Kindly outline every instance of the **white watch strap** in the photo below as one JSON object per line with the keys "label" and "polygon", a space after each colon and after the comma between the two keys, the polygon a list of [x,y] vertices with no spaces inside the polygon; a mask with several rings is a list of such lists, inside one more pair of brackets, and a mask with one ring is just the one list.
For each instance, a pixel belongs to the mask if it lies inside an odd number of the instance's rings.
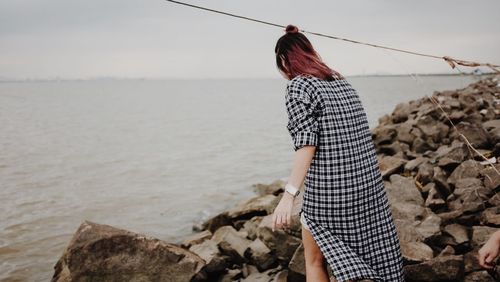
{"label": "white watch strap", "polygon": [[286,191],[293,195],[293,196],[297,196],[299,189],[291,184],[289,183],[288,182],[285,186],[285,191]]}

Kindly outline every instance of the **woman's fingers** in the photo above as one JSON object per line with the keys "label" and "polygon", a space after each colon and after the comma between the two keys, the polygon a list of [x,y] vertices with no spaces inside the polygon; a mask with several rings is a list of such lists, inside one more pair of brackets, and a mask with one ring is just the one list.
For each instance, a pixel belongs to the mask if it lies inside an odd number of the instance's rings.
{"label": "woman's fingers", "polygon": [[275,226],[276,218],[276,212],[273,212],[272,219],[272,230],[274,233],[275,229],[276,225]]}
{"label": "woman's fingers", "polygon": [[479,264],[484,268],[490,269],[494,267],[488,263],[491,263],[488,261],[490,254],[489,252],[480,252],[478,257],[479,261]]}
{"label": "woman's fingers", "polygon": [[273,233],[276,229],[282,228],[286,226],[287,227],[290,225],[291,221],[291,216],[289,213],[285,213],[281,212],[277,211],[279,212],[274,212],[272,218],[272,229]]}

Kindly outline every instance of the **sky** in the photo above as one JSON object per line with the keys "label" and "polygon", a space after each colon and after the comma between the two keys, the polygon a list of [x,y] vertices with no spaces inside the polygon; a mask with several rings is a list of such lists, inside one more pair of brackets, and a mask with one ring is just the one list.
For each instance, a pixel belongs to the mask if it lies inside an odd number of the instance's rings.
{"label": "sky", "polygon": [[[284,29],[189,7],[162,0],[102,0],[96,1],[70,0],[1,0],[0,5],[0,78],[17,79],[81,79],[111,77],[126,78],[282,78],[275,65],[274,48],[277,40],[284,34]],[[500,64],[500,0],[467,1],[463,0],[429,0],[409,1],[393,0],[305,1],[259,0],[245,1],[223,0],[180,0],[185,2],[282,25],[293,24],[302,29],[366,42],[441,56],[447,55],[459,59]],[[409,55],[321,37],[305,33],[327,65],[345,75],[429,73],[458,73],[442,60]],[[465,72],[472,69],[461,67]]]}

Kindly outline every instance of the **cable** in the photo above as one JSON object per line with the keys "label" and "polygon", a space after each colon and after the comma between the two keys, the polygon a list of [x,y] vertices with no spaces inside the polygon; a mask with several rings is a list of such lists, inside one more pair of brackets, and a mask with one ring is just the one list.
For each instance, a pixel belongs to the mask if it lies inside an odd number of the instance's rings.
{"label": "cable", "polygon": [[[500,65],[493,64],[489,63],[481,63],[467,60],[455,59],[448,56],[441,56],[423,53],[401,49],[369,43],[359,41],[320,33],[303,30],[299,29],[302,33],[307,33],[323,37],[350,42],[350,43],[366,45],[372,47],[385,49],[409,54],[427,57],[441,59],[445,60],[450,66],[451,68],[455,68],[456,64],[471,67],[485,66],[488,67],[498,74],[500,71],[496,68],[500,68]],[[166,1],[195,8],[226,15],[247,20],[261,23],[273,26],[279,27],[286,28],[286,26],[251,18],[217,10],[195,5],[178,1],[170,0],[164,0]]]}

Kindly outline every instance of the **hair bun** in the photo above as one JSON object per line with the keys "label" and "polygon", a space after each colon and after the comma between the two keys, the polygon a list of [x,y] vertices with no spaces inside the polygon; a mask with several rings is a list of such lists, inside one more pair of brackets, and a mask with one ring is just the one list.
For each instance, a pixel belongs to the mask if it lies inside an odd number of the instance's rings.
{"label": "hair bun", "polygon": [[298,33],[299,31],[298,27],[290,24],[288,25],[287,26],[285,30],[287,34],[292,33]]}

